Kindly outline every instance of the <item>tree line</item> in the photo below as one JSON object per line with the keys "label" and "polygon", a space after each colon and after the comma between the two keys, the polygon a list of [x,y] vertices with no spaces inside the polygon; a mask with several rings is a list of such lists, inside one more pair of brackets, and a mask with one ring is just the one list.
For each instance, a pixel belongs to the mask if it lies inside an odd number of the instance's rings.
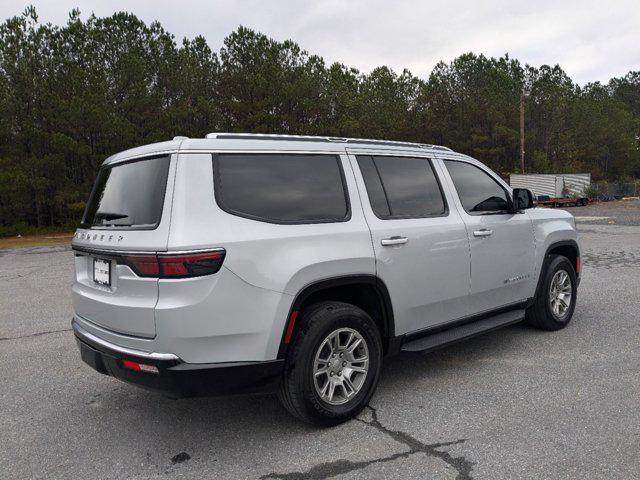
{"label": "tree line", "polygon": [[519,171],[519,105],[522,92],[525,96],[525,163],[527,172],[590,172],[595,180],[640,177],[640,70],[603,83],[575,84],[559,65],[534,67],[507,56],[491,58],[469,52],[448,63],[440,62],[424,79],[406,70],[399,73],[383,65],[366,74],[340,63],[326,64],[320,56],[309,54],[292,40],[278,41],[242,26],[227,36],[220,51],[213,51],[202,36],[179,42],[157,22],[147,24],[128,12],[82,20],[79,10],[73,10],[64,26],[40,22],[33,6],[0,25],[0,234],[12,234],[33,228],[74,226],[78,221],[101,162],[110,154],[141,144],[169,139],[176,135],[200,137],[211,131],[299,134],[375,138],[441,144],[476,157],[501,174]]}

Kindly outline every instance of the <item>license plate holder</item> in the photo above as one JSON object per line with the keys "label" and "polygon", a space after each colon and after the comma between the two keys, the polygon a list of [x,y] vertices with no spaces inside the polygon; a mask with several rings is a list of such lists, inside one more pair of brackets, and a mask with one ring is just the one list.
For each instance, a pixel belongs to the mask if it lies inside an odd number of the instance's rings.
{"label": "license plate holder", "polygon": [[93,263],[93,279],[96,284],[104,286],[111,286],[111,263],[110,261],[98,258],[94,258]]}

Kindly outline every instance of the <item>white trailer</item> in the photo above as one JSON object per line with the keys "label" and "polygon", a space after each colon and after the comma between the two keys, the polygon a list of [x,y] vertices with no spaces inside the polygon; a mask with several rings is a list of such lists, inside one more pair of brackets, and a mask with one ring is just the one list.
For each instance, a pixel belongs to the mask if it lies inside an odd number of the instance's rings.
{"label": "white trailer", "polygon": [[510,174],[510,184],[512,187],[525,188],[529,189],[537,196],[547,196],[551,198],[562,198],[567,196],[576,197],[584,197],[591,180],[590,173],[583,173],[581,174]]}

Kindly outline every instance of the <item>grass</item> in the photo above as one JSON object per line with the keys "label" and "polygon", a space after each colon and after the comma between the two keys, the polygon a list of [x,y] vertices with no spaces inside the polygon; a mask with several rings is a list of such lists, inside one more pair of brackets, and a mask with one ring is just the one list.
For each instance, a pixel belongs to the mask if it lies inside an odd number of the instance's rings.
{"label": "grass", "polygon": [[7,249],[31,247],[36,247],[60,245],[69,245],[73,236],[73,232],[65,232],[63,233],[51,233],[35,235],[4,237],[0,238],[0,249]]}

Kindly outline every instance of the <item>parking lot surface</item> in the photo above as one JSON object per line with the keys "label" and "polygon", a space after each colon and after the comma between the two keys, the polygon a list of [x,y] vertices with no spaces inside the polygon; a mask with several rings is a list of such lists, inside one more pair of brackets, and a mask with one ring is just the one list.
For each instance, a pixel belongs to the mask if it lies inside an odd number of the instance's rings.
{"label": "parking lot surface", "polygon": [[70,326],[72,310],[70,296],[73,256],[67,246],[0,251],[0,478],[179,478],[346,479],[367,478],[438,479],[627,479],[640,477],[640,200],[628,200],[573,209],[583,242],[583,275],[573,322],[564,330],[553,333],[537,331],[519,324],[430,354],[402,354],[387,361],[371,405],[355,420],[331,429],[317,429],[300,423],[288,415],[273,396],[246,396],[171,400],[98,374],[80,361]]}

